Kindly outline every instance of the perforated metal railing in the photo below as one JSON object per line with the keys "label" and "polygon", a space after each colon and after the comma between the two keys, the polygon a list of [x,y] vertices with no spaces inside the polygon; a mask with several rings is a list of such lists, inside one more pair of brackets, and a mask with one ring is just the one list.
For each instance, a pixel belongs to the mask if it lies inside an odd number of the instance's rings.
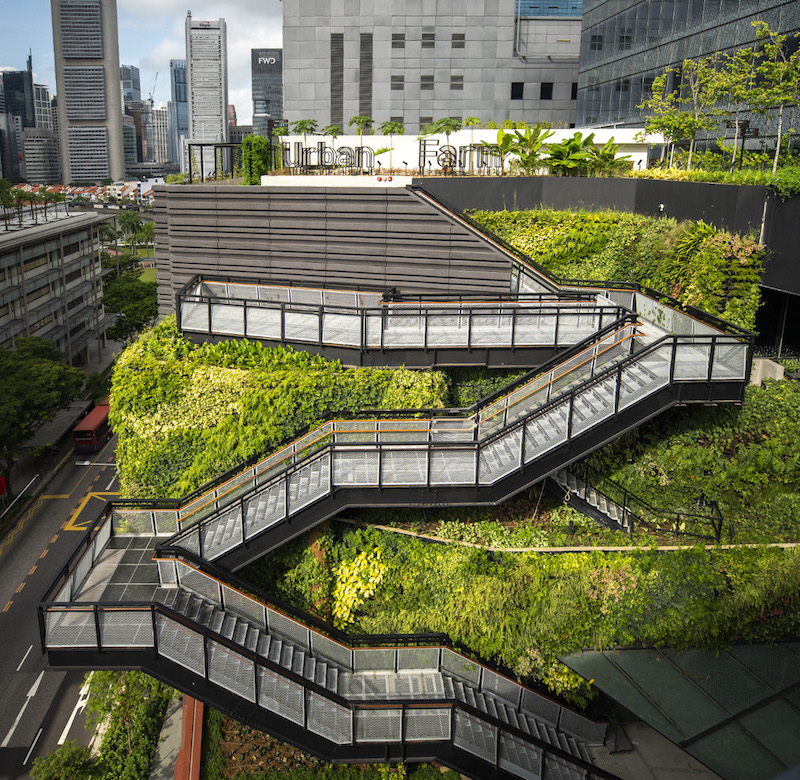
{"label": "perforated metal railing", "polygon": [[379,294],[356,291],[298,288],[205,280],[195,280],[177,295],[178,321],[183,332],[262,339],[271,341],[347,347],[364,350],[560,346],[577,344],[623,314],[621,307],[592,295],[525,295],[503,300],[418,300],[411,302],[382,302]]}
{"label": "perforated metal railing", "polygon": [[[48,604],[43,611],[45,641],[48,649],[147,650],[182,667],[198,677],[335,744],[444,742],[518,777],[612,778],[567,749],[566,739],[552,743],[531,732],[528,717],[587,744],[602,744],[606,727],[564,707],[442,644],[380,647],[355,647],[344,644],[178,559],[158,561],[163,583],[174,584],[244,622],[247,626],[287,641],[305,655],[333,665],[339,672],[339,683],[333,690],[255,650],[251,650],[161,604]],[[445,693],[441,678],[453,679],[472,692],[465,702]],[[489,696],[494,702],[486,712],[474,701],[476,694]],[[518,714],[509,716],[505,707]]]}

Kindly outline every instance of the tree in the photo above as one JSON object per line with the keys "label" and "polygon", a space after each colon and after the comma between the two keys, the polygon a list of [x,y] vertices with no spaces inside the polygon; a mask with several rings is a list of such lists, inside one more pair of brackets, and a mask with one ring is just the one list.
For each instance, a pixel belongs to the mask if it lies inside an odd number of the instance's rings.
{"label": "tree", "polygon": [[338,125],[333,124],[324,127],[321,131],[323,135],[327,136],[332,137],[333,148],[335,149],[335,141],[337,137],[343,135],[343,128]]}
{"label": "tree", "polygon": [[138,233],[139,237],[145,248],[145,256],[149,257],[148,249],[149,245],[154,244],[155,236],[155,223],[152,221],[144,221]]}
{"label": "tree", "polygon": [[292,130],[295,134],[302,134],[304,141],[303,146],[307,146],[306,134],[316,132],[317,128],[317,124],[316,120],[310,119],[302,119],[304,120],[299,120],[293,123]]}
{"label": "tree", "polygon": [[4,391],[0,395],[0,465],[11,493],[10,472],[15,462],[21,456],[25,442],[30,438],[33,424],[49,420],[76,397],[84,381],[83,372],[66,364],[57,349],[44,339],[35,337],[17,339],[15,349],[0,349],[0,374],[4,380]]}
{"label": "tree", "polygon": [[107,332],[110,338],[127,343],[143,330],[153,324],[158,313],[157,294],[157,282],[143,282],[132,272],[127,272],[116,278],[110,278],[105,282],[102,302],[107,311],[119,315],[115,323]]}
{"label": "tree", "polygon": [[697,61],[689,59],[684,60],[681,71],[682,83],[685,87],[685,95],[679,100],[690,108],[690,118],[686,124],[686,132],[690,140],[689,154],[687,164],[687,169],[691,169],[693,155],[695,148],[697,133],[702,130],[710,130],[717,126],[717,115],[712,109],[715,99],[715,90],[713,84],[716,75],[713,62],[708,58]]}
{"label": "tree", "polygon": [[0,178],[0,205],[3,209],[4,224],[7,229],[8,218],[7,210],[15,207],[15,201],[11,184],[7,179]]}
{"label": "tree", "polygon": [[392,169],[392,157],[393,135],[404,135],[405,127],[403,123],[392,121],[386,121],[379,126],[379,130],[385,135],[389,135],[390,139],[390,157],[389,168]]}
{"label": "tree", "polygon": [[619,145],[614,143],[613,135],[600,149],[593,147],[591,150],[593,156],[589,161],[588,169],[591,174],[610,174],[627,166],[630,155],[618,155]]}
{"label": "tree", "polygon": [[473,171],[473,162],[472,149],[474,146],[474,127],[481,124],[481,120],[477,117],[471,116],[473,117],[467,117],[464,121],[464,126],[470,128],[470,171]]}
{"label": "tree", "polygon": [[113,226],[110,222],[104,222],[99,225],[98,230],[99,236],[104,245],[110,244],[116,240],[117,236],[116,232]]}
{"label": "tree", "polygon": [[521,131],[515,129],[512,152],[519,157],[520,165],[525,173],[530,175],[536,171],[543,156],[542,147],[545,140],[554,135],[554,131],[542,127],[538,125],[533,128],[528,127]]}
{"label": "tree", "polygon": [[[371,131],[374,122],[373,118],[367,115],[359,115],[351,118],[348,124],[351,125],[356,125],[358,130],[359,142],[359,147],[363,147],[363,134],[365,130]],[[363,160],[363,156],[359,153],[358,158],[360,165]]]}
{"label": "tree", "polygon": [[142,224],[141,219],[136,211],[131,211],[125,210],[120,213],[119,218],[119,225],[122,233],[128,236],[129,243],[133,243],[134,252],[135,254],[135,242],[134,238],[140,229]]}
{"label": "tree", "polygon": [[[637,106],[637,108],[650,111],[651,115],[646,118],[644,133],[657,133],[662,135],[665,142],[662,146],[661,159],[663,163],[667,144],[673,146],[676,141],[686,137],[688,132],[687,122],[688,114],[681,109],[679,96],[675,91],[667,89],[667,81],[672,69],[668,69],[654,80],[652,86],[650,98]],[[672,153],[670,159],[670,168],[672,164]]]}
{"label": "tree", "polygon": [[765,21],[757,21],[753,23],[758,39],[761,43],[760,54],[760,61],[756,69],[757,76],[756,89],[750,90],[749,94],[751,107],[754,112],[764,114],[771,112],[777,112],[776,146],[772,170],[774,174],[777,170],[782,139],[784,110],[787,106],[797,105],[800,89],[800,48],[796,48],[790,56],[787,51],[787,35],[779,35],[772,31]]}
{"label": "tree", "polygon": [[31,771],[31,777],[35,780],[91,780],[102,778],[105,772],[101,764],[96,761],[88,747],[80,745],[76,740],[66,740],[54,753],[34,759]]}
{"label": "tree", "polygon": [[261,181],[261,176],[268,174],[271,169],[271,160],[272,146],[267,138],[250,135],[242,139],[242,171],[245,185],[259,185]]}

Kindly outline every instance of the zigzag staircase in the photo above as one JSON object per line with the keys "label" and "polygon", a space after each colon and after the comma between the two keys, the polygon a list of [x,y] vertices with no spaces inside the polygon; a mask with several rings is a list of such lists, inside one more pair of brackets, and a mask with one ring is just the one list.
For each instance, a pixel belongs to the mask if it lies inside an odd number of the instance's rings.
{"label": "zigzag staircase", "polygon": [[255,337],[385,358],[397,349],[432,364],[463,357],[488,363],[521,351],[525,359],[551,359],[502,393],[469,409],[368,415],[358,419],[328,421],[271,455],[179,501],[110,502],[39,605],[42,646],[52,666],[140,668],[228,713],[332,761],[440,761],[473,778],[613,778],[590,763],[586,745],[602,743],[605,729],[447,645],[446,638],[429,636],[352,638],[239,582],[232,572],[350,506],[495,504],[563,469],[596,448],[675,404],[741,402],[750,370],[751,335],[698,313],[687,314],[640,289],[606,286],[554,295],[555,282],[515,257],[512,284],[533,292],[493,301],[385,301],[355,291],[305,290],[197,279],[179,295],[179,323],[195,334]]}

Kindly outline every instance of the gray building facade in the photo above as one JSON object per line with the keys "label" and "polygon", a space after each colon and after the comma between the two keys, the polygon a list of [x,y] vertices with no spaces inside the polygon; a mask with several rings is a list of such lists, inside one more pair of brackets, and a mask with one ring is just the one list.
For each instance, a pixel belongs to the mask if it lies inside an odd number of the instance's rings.
{"label": "gray building facade", "polygon": [[[644,114],[637,106],[650,97],[652,82],[669,67],[676,68],[686,59],[700,59],[755,44],[756,38],[752,22],[763,19],[774,32],[793,33],[800,31],[800,3],[782,0],[651,0],[585,0],[581,44],[577,121],[579,125],[642,125]],[[785,127],[795,126],[787,116]],[[679,88],[679,82],[673,80],[672,87]]]}
{"label": "gray building facade", "polygon": [[102,306],[100,246],[97,229],[104,217],[91,214],[82,214],[8,232],[0,232],[0,347],[12,349],[18,337],[39,336],[47,339],[64,354],[68,362],[79,363],[84,360],[89,341],[102,336],[109,323]]}
{"label": "gray building facade", "polygon": [[269,133],[269,122],[283,119],[283,49],[251,49],[252,96],[253,106],[253,131],[255,135],[267,137]]}
{"label": "gray building facade", "polygon": [[171,59],[170,66],[171,97],[168,104],[169,118],[168,159],[175,163],[179,163],[181,159],[181,151],[184,141],[188,136],[188,103],[186,77],[186,61],[182,59]]}
{"label": "gray building facade", "polygon": [[122,116],[116,0],[51,0],[57,93],[59,100],[59,134],[63,183],[82,181],[98,181],[105,178],[120,179],[124,174]]}
{"label": "gray building facade", "polygon": [[575,122],[581,4],[562,0],[547,4],[514,0],[457,0],[444,4],[435,0],[336,0],[323,4],[302,0],[284,0],[284,113],[286,120],[315,119],[319,125],[336,124],[347,128],[351,117],[368,114],[379,124],[387,120],[405,123],[407,133],[418,132],[421,126],[444,117],[476,116],[484,121],[552,122],[569,126]]}

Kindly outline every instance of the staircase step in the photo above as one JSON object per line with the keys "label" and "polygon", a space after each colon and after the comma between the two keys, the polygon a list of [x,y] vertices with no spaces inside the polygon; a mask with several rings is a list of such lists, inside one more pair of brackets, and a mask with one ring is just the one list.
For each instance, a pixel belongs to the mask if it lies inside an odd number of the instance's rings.
{"label": "staircase step", "polygon": [[276,664],[280,664],[282,649],[282,640],[273,637],[269,649],[269,660]]}
{"label": "staircase step", "polygon": [[296,650],[294,653],[291,670],[298,675],[302,675],[305,667],[305,660],[306,656],[304,651],[300,650]]}
{"label": "staircase step", "polygon": [[259,635],[257,647],[257,653],[264,658],[269,658],[269,651],[271,643],[271,639],[270,635],[262,631],[258,631]]}
{"label": "staircase step", "polygon": [[326,662],[318,660],[316,665],[314,682],[319,685],[325,687],[327,682],[327,674],[328,668]]}
{"label": "staircase step", "polygon": [[294,646],[288,643],[284,643],[281,655],[280,663],[284,668],[291,669],[292,667],[294,651]]}
{"label": "staircase step", "polygon": [[334,692],[338,692],[338,675],[339,671],[337,667],[333,666],[330,666],[327,671],[327,675],[326,686],[330,691]]}
{"label": "staircase step", "polygon": [[184,611],[192,595],[187,591],[181,589],[178,593],[173,604],[173,609],[180,614],[184,614]]}
{"label": "staircase step", "polygon": [[450,677],[446,675],[442,675],[443,686],[444,688],[445,698],[451,700],[455,698],[455,694],[454,689],[453,682]]}
{"label": "staircase step", "polygon": [[259,639],[259,630],[253,626],[248,626],[247,634],[244,645],[249,650],[255,652],[256,650]]}
{"label": "staircase step", "polygon": [[248,624],[240,620],[239,620],[237,624],[236,629],[234,633],[233,639],[236,644],[243,646],[248,632],[249,626]]}
{"label": "staircase step", "polygon": [[202,624],[204,626],[208,627],[212,618],[215,609],[213,604],[206,602],[203,603],[196,619],[198,623]]}
{"label": "staircase step", "polygon": [[455,696],[459,701],[465,702],[466,700],[465,687],[461,682],[457,680],[453,680],[453,684]]}
{"label": "staircase step", "polygon": [[235,628],[237,622],[235,617],[229,614],[226,614],[222,625],[220,633],[228,639],[232,638]]}
{"label": "staircase step", "polygon": [[317,661],[313,656],[307,656],[305,660],[305,666],[303,671],[303,675],[306,679],[313,680],[315,679],[315,673]]}
{"label": "staircase step", "polygon": [[217,608],[215,608],[213,612],[210,620],[209,627],[213,632],[219,633],[225,618],[225,613]]}

